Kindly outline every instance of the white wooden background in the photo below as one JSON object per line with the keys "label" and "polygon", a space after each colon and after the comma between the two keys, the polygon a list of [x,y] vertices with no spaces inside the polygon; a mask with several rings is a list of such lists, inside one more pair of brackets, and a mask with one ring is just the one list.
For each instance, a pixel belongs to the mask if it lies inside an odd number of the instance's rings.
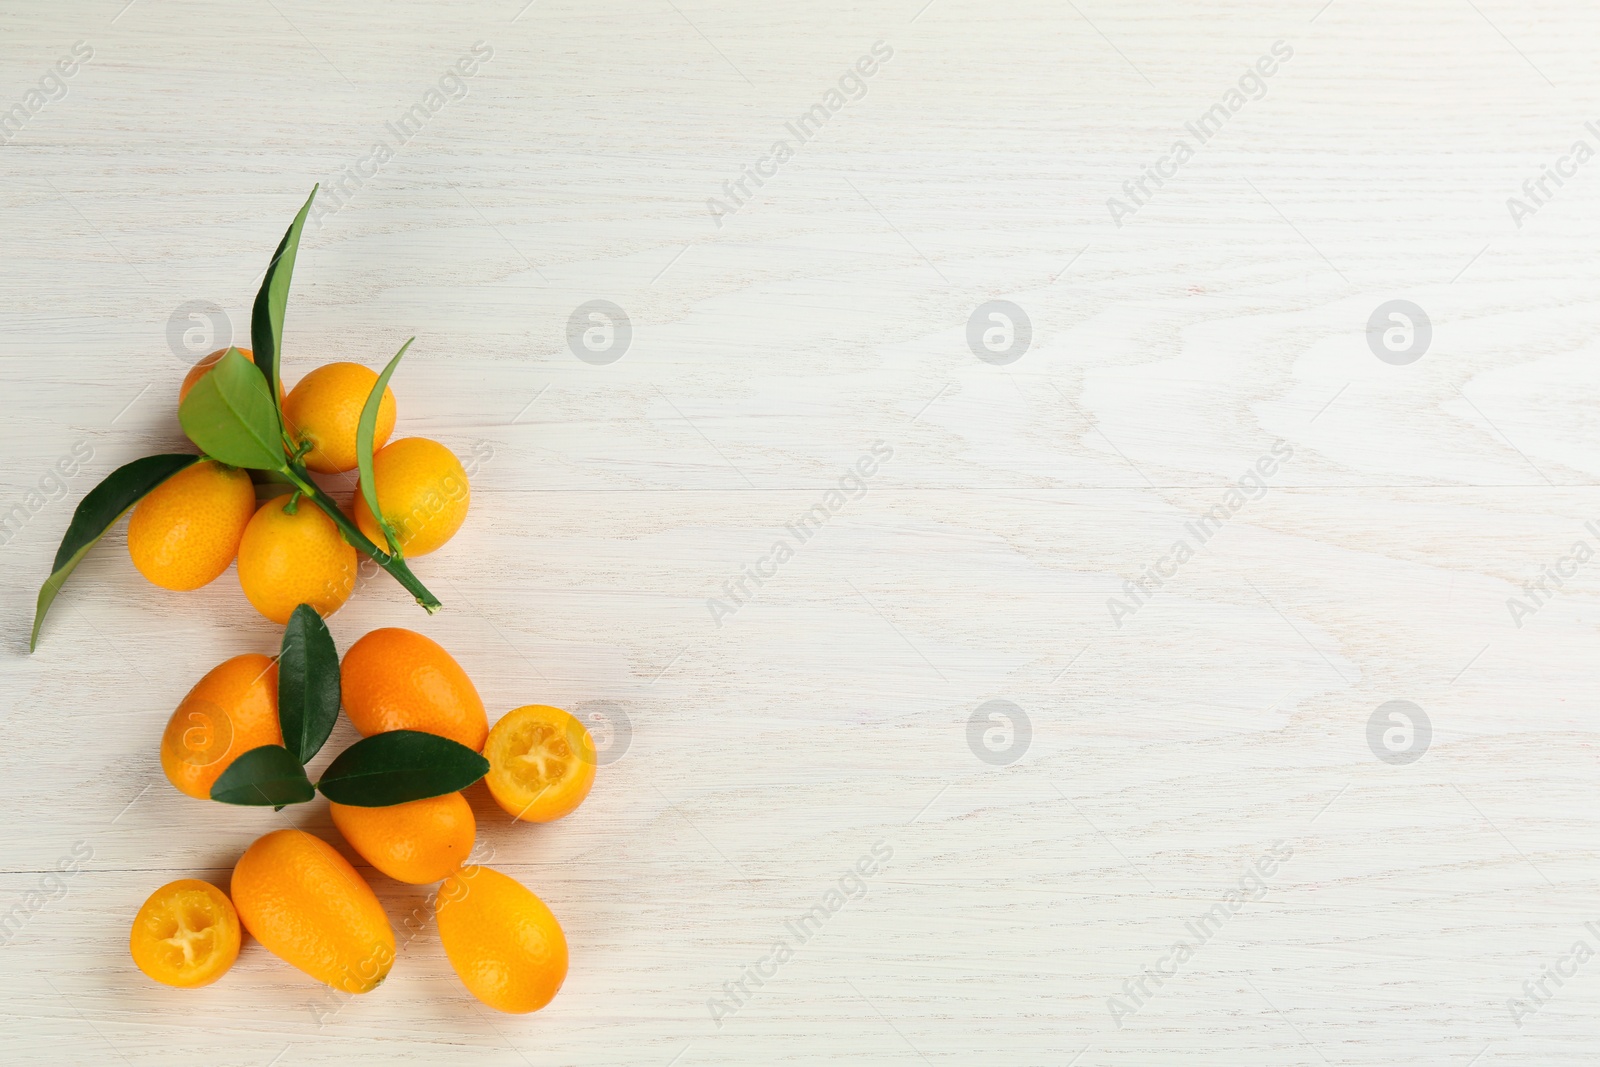
{"label": "white wooden background", "polygon": [[[28,913],[0,954],[0,1031],[8,1063],[267,1066],[352,1063],[589,1064],[1566,1064],[1593,1063],[1600,1034],[1600,963],[1586,961],[1531,1014],[1508,1006],[1600,921],[1594,664],[1600,565],[1587,565],[1519,628],[1505,603],[1600,520],[1599,161],[1581,168],[1519,228],[1505,205],[1600,119],[1593,53],[1600,13],[1572,0],[875,1],[569,0],[353,3],[73,0],[0,12],[0,106],[12,107],[82,40],[94,54],[0,151],[0,511],[19,504],[75,446],[93,458],[0,549],[0,909]],[[260,270],[312,182],[334,180],[479,40],[493,58],[338,211],[306,231],[288,316],[286,378],[333,357],[379,365],[413,332],[419,339],[395,380],[401,428],[481,456],[467,526],[417,569],[448,606],[428,619],[387,579],[370,581],[331,624],[342,648],[373,626],[412,625],[458,653],[495,715],[525,702],[622,709],[632,737],[576,815],[551,827],[514,825],[477,794],[482,848],[552,905],[572,945],[566,988],[540,1014],[500,1017],[464,994],[428,925],[374,995],[340,1002],[252,944],[222,982],[197,992],[155,987],[130,966],[126,930],[145,894],[175,877],[226,878],[251,839],[288,821],[338,841],[321,803],[275,815],[192,802],[161,777],[156,746],[168,714],[192,682],[224,657],[277,645],[228,574],[197,594],[157,591],[132,570],[119,528],[84,564],[57,605],[37,655],[24,652],[33,597],[77,498],[118,463],[179,445],[169,316],[189,301],[214,301],[242,342]],[[1294,457],[1148,605],[1116,627],[1105,605],[1280,438]],[[880,439],[894,457],[748,604],[715,626],[707,602]],[[1105,206],[1280,39],[1294,55],[1151,202],[1117,228]],[[880,39],[894,57],[720,229],[705,206]],[[1113,998],[1281,840],[1293,856],[1136,1014],[1113,1020]],[[879,841],[893,858],[720,1027],[707,1008]],[[1395,367],[1368,349],[1367,316],[1393,298],[1417,302],[1434,324],[1424,358]],[[992,298],[1027,310],[1032,346],[1008,367],[978,360],[964,338],[969,315]],[[610,366],[579,361],[567,345],[567,317],[595,298],[626,309],[633,342]],[[1368,718],[1396,698],[1426,711],[1433,741],[1416,763],[1391,766],[1368,748]],[[1023,709],[1032,738],[999,766],[968,747],[968,718],[991,699]],[[426,893],[373,876],[397,928]],[[76,848],[90,854],[77,875],[43,881]]]}

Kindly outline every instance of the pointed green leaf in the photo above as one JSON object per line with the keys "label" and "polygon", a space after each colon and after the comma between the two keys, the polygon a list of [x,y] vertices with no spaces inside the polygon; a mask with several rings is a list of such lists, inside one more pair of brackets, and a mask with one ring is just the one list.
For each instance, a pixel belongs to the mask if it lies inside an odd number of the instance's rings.
{"label": "pointed green leaf", "polygon": [[398,730],[369,736],[350,746],[330,764],[316,787],[332,801],[353,806],[382,807],[446,794],[464,789],[487,773],[490,764],[480,754],[457,742],[435,734],[410,730]]}
{"label": "pointed green leaf", "polygon": [[52,572],[39,591],[29,647],[30,652],[36,648],[43,619],[66,580],[99,538],[142,498],[174,474],[198,461],[203,457],[187,454],[162,454],[142,458],[119,467],[87,493],[76,509],[54,559]]}
{"label": "pointed green leaf", "polygon": [[316,610],[307,604],[301,604],[293,611],[283,635],[279,660],[278,685],[278,713],[286,750],[302,764],[308,762],[322,747],[335,724],[340,706],[340,681],[338,653],[328,628]]}
{"label": "pointed green leaf", "polygon": [[375,488],[373,454],[376,422],[384,393],[393,372],[415,338],[406,341],[378,377],[366,401],[359,419],[357,433],[357,452],[360,487],[370,512],[384,533],[390,553],[396,556],[401,554],[396,538],[390,524],[380,510]]}
{"label": "pointed green leaf", "polygon": [[276,745],[266,745],[249,750],[237,757],[214,783],[211,789],[211,799],[225,803],[250,806],[279,806],[310,801],[315,793],[303,767],[286,748]]}
{"label": "pointed green leaf", "polygon": [[266,272],[252,310],[251,335],[255,362],[268,386],[268,397],[273,402],[275,419],[281,379],[280,368],[282,334],[289,289],[303,228],[318,187],[314,186],[310,195],[280,242]]}
{"label": "pointed green leaf", "polygon": [[235,348],[230,348],[221,360],[192,387],[179,406],[179,421],[188,437],[209,456],[233,467],[281,470],[285,464],[276,406],[265,382],[252,363]]}

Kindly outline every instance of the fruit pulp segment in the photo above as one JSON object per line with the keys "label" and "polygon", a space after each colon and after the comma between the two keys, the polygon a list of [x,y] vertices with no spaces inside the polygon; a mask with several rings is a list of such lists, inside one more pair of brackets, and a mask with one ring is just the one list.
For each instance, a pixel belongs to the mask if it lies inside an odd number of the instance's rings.
{"label": "fruit pulp segment", "polygon": [[208,959],[216,949],[216,918],[207,900],[197,895],[182,894],[151,918],[155,940],[167,947],[163,950],[164,962],[176,970],[187,970]]}
{"label": "fruit pulp segment", "polygon": [[516,732],[509,741],[506,771],[531,790],[539,790],[559,782],[567,775],[573,754],[569,743],[552,725],[545,723],[531,723]]}

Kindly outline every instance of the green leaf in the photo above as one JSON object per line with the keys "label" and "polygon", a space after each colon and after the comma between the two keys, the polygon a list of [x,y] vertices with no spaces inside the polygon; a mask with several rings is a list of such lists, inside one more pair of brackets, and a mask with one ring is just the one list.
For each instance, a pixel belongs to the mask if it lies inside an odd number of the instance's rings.
{"label": "green leaf", "polygon": [[280,359],[283,327],[288,294],[302,231],[318,187],[314,186],[310,195],[281,240],[268,267],[253,307],[251,329],[254,360],[268,386],[268,397],[273,402],[275,418],[281,378]]}
{"label": "green leaf", "polygon": [[335,724],[340,706],[340,678],[338,653],[328,628],[316,610],[307,604],[300,604],[291,615],[282,637],[278,676],[278,713],[286,750],[301,764],[308,762],[322,747]]}
{"label": "green leaf", "polygon": [[193,386],[179,406],[179,421],[186,435],[210,457],[233,467],[280,470],[286,466],[276,404],[265,382],[252,363],[235,348],[230,348],[221,360]]}
{"label": "green leaf", "polygon": [[119,518],[151,491],[173,475],[203,458],[188,454],[162,454],[142,458],[119,467],[87,493],[76,509],[54,559],[52,572],[39,591],[29,647],[30,652],[36,648],[43,619],[67,579],[89,550]]}
{"label": "green leaf", "polygon": [[261,806],[279,806],[310,801],[316,795],[302,765],[285,747],[267,744],[245,752],[236,758],[213,784],[210,795],[213,800],[236,805]]}
{"label": "green leaf", "polygon": [[350,746],[330,764],[316,787],[332,801],[352,806],[381,807],[438,796],[466,788],[487,773],[490,764],[480,754],[457,742],[435,734],[410,730],[399,730],[371,735]]}
{"label": "green leaf", "polygon": [[396,556],[401,555],[397,540],[389,523],[380,510],[375,488],[373,449],[376,423],[383,396],[391,376],[410,345],[416,338],[412,337],[405,343],[380,374],[363,407],[357,427],[357,452],[360,487],[369,509],[384,534],[390,553]]}

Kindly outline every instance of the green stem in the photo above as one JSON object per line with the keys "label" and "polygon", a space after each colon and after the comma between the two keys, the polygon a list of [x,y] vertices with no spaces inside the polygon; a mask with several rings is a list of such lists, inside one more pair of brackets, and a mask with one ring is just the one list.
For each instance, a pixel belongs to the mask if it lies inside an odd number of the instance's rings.
{"label": "green stem", "polygon": [[399,582],[430,615],[442,607],[441,603],[409,569],[402,557],[385,552],[364,535],[359,528],[345,514],[338,504],[313,482],[303,469],[291,464],[283,472],[290,482],[332,519],[348,544],[370,557]]}

